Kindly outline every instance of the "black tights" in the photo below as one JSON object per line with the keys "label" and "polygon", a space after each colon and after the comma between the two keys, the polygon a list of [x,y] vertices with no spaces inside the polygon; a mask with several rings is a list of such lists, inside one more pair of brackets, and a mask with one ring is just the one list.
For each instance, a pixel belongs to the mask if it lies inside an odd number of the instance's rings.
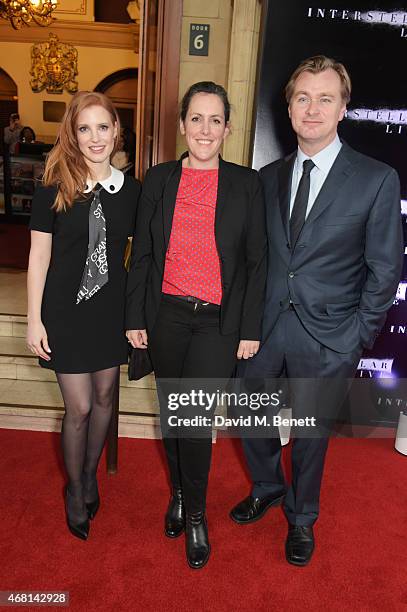
{"label": "black tights", "polygon": [[68,501],[68,512],[71,518],[80,522],[86,519],[86,512],[85,503],[89,503],[95,500],[98,494],[96,476],[98,464],[104,445],[112,414],[114,391],[119,368],[115,367],[91,373],[70,374],[56,373],[57,378],[65,405],[65,412],[61,431],[63,456],[68,479],[69,496]]}

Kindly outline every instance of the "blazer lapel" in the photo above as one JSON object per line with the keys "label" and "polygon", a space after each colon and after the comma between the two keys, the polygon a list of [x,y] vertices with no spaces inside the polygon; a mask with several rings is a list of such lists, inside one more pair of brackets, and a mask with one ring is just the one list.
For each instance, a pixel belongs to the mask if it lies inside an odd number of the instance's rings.
{"label": "blazer lapel", "polygon": [[225,210],[228,198],[229,193],[231,193],[231,188],[230,181],[227,170],[227,163],[219,156],[219,164],[218,185],[216,206],[215,217],[215,235],[217,235],[221,221],[223,215]]}
{"label": "blazer lapel", "polygon": [[304,226],[308,225],[317,219],[322,213],[332,202],[336,197],[345,183],[352,174],[354,174],[355,170],[348,156],[349,148],[344,142],[342,147],[318,195],[306,220]]}
{"label": "blazer lapel", "polygon": [[177,195],[182,169],[182,159],[187,155],[184,154],[172,169],[167,177],[163,188],[162,201],[162,205],[163,225],[165,248],[167,249],[170,238]]}
{"label": "blazer lapel", "polygon": [[296,156],[296,153],[292,153],[289,157],[285,159],[278,171],[278,192],[280,212],[283,225],[287,241],[289,243],[289,209],[291,190],[292,175]]}
{"label": "blazer lapel", "polygon": [[[164,237],[166,250],[170,239],[177,194],[182,170],[182,160],[189,155],[185,152],[178,161],[176,165],[169,174],[163,189],[162,208]],[[221,220],[225,210],[231,188],[230,180],[228,176],[227,167],[227,163],[220,156],[219,163],[218,188],[217,195],[217,199],[215,217],[215,234],[217,234]]]}

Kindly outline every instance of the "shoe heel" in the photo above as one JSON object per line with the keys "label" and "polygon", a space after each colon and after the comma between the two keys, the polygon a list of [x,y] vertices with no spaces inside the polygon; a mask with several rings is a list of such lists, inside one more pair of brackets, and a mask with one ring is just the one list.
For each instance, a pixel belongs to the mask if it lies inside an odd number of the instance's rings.
{"label": "shoe heel", "polygon": [[99,509],[100,505],[100,499],[98,495],[98,498],[93,502],[89,503],[85,503],[86,508],[88,513],[88,517],[91,521],[92,520],[94,519]]}
{"label": "shoe heel", "polygon": [[69,493],[68,487],[66,485],[65,490],[65,506],[66,520],[68,528],[72,535],[78,538],[86,541],[88,537],[89,533],[89,519],[87,519],[81,523],[76,524],[71,521],[68,514],[68,505],[67,500]]}
{"label": "shoe heel", "polygon": [[[90,489],[92,491],[96,490],[96,495],[94,501],[90,502],[85,502],[85,504],[89,519],[92,520],[94,519],[100,507],[100,499],[97,480],[96,477],[91,479],[92,485]],[[85,478],[84,473],[82,476],[82,484],[85,492],[89,492],[89,488],[86,485],[87,482],[89,485],[89,480]]]}

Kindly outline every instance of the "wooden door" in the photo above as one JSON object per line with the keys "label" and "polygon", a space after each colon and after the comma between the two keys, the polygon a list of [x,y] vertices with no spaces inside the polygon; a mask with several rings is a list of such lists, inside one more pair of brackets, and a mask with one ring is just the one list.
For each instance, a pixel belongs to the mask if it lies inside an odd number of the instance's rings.
{"label": "wooden door", "polygon": [[149,166],[175,158],[178,108],[178,94],[180,47],[182,8],[182,0],[144,0],[140,2],[141,14],[138,80],[137,131],[138,140],[136,164],[136,175],[142,179]]}

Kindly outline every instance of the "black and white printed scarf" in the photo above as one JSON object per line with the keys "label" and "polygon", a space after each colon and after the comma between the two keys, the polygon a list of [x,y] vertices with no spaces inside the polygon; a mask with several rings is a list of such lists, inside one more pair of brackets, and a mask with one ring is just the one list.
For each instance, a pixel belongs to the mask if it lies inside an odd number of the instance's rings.
{"label": "black and white printed scarf", "polygon": [[106,225],[100,198],[100,193],[103,187],[93,189],[94,196],[90,206],[89,215],[89,232],[88,253],[79,290],[77,296],[76,304],[78,304],[83,300],[88,300],[100,290],[108,281],[108,266],[106,244]]}

